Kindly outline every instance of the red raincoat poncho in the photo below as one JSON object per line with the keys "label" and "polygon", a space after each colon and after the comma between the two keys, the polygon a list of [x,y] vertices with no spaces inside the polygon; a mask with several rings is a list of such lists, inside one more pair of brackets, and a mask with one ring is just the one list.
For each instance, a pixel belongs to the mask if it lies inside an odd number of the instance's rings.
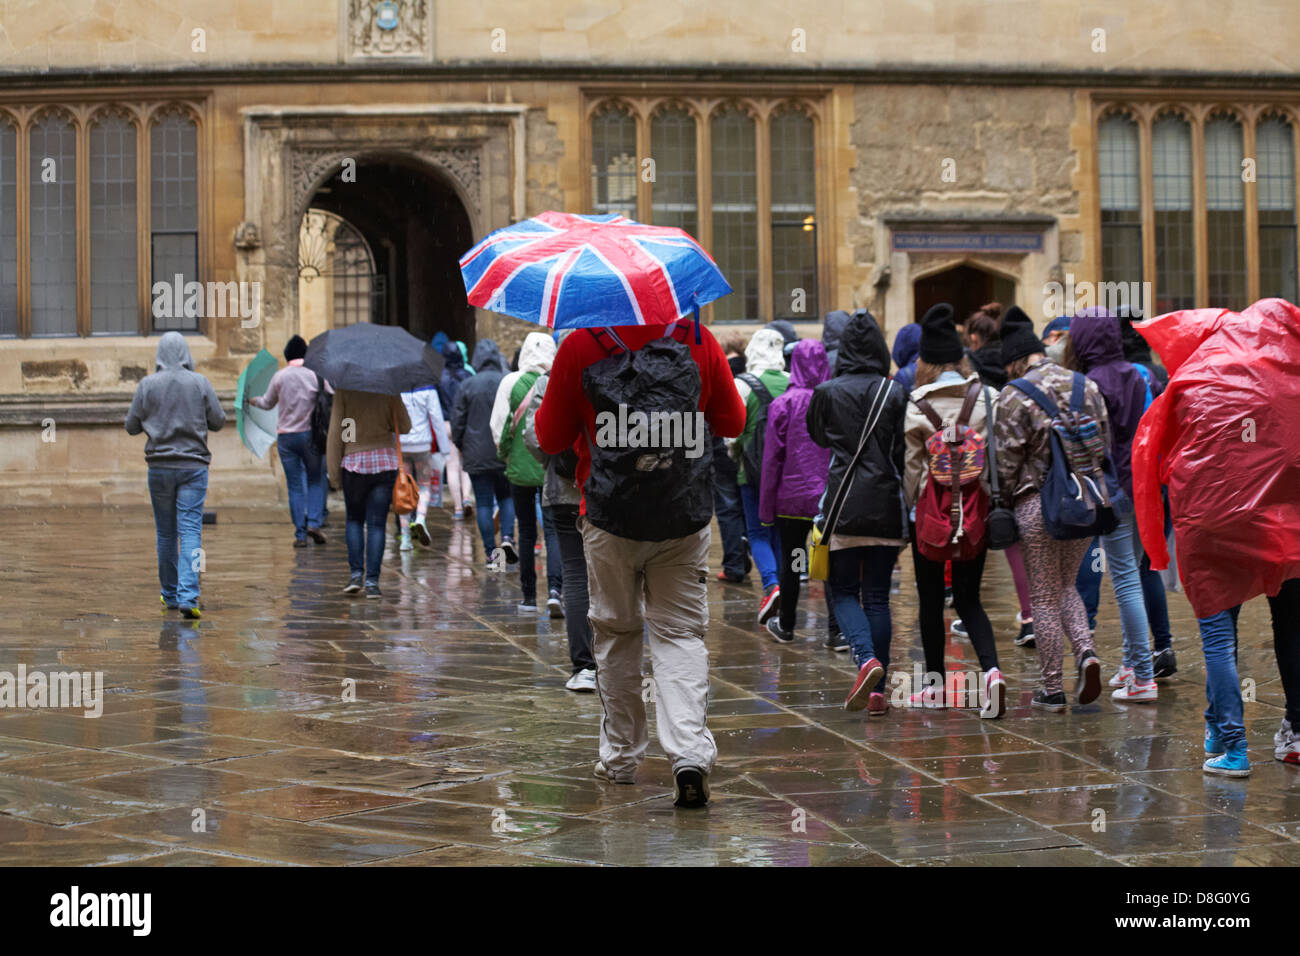
{"label": "red raincoat poncho", "polygon": [[1169,560],[1164,536],[1160,484],[1168,485],[1181,580],[1197,617],[1207,617],[1262,594],[1275,595],[1284,581],[1300,576],[1300,309],[1280,299],[1265,299],[1238,314],[1221,308],[1172,312],[1134,326],[1156,350],[1170,374],[1169,385],[1143,416],[1133,444],[1134,494],[1140,535],[1154,569],[1166,569]]}

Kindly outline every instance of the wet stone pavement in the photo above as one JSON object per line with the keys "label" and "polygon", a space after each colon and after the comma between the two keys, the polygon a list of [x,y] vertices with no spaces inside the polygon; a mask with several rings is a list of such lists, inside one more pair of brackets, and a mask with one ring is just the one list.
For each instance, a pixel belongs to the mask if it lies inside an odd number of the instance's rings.
{"label": "wet stone pavement", "polygon": [[[225,509],[205,531],[204,619],[191,623],[159,610],[151,516],[146,508],[0,511],[0,671],[103,671],[104,715],[90,720],[74,709],[0,709],[0,861],[6,864],[291,865],[712,865],[1283,865],[1300,863],[1300,772],[1272,760],[1271,739],[1283,712],[1265,602],[1252,601],[1242,613],[1240,668],[1256,687],[1246,712],[1254,774],[1248,781],[1208,778],[1200,769],[1204,673],[1189,607],[1182,595],[1170,595],[1180,670],[1154,706],[1117,707],[1108,698],[1060,716],[1030,711],[1037,669],[1034,651],[1013,647],[1015,600],[1004,560],[993,557],[985,589],[1013,702],[1004,720],[983,722],[974,711],[893,710],[880,721],[840,709],[853,674],[851,661],[823,649],[820,585],[802,602],[798,643],[780,647],[754,624],[758,587],[711,584],[712,729],[721,751],[707,810],[674,810],[669,767],[655,740],[635,787],[608,785],[593,779],[600,701],[562,688],[569,671],[563,621],[517,612],[517,577],[485,570],[473,523],[433,514],[434,549],[399,555],[390,535],[380,601],[348,598],[339,501],[327,546],[296,550],[282,509]],[[921,661],[909,561],[904,559],[894,603],[896,668]],[[1119,621],[1106,585],[1097,639],[1107,678],[1119,659]],[[976,667],[968,642],[949,637],[950,669]]]}

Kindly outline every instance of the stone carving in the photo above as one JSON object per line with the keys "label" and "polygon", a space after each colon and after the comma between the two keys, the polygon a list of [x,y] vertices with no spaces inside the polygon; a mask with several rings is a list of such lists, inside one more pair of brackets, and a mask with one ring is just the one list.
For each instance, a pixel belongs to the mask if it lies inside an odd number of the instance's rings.
{"label": "stone carving", "polygon": [[235,231],[233,241],[236,248],[245,251],[257,249],[261,244],[258,228],[253,222],[243,221]]}
{"label": "stone carving", "polygon": [[346,0],[346,54],[349,59],[364,58],[419,57],[432,58],[432,27],[431,4],[425,0]]}
{"label": "stone carving", "polygon": [[[479,146],[458,146],[435,149],[421,149],[415,144],[398,142],[387,146],[385,152],[412,154],[447,173],[460,186],[474,213],[480,212],[481,151]],[[291,164],[295,218],[300,218],[305,211],[313,193],[330,170],[341,165],[344,159],[351,158],[360,163],[366,150],[359,148],[351,150],[336,147],[314,148],[293,146],[291,150]]]}

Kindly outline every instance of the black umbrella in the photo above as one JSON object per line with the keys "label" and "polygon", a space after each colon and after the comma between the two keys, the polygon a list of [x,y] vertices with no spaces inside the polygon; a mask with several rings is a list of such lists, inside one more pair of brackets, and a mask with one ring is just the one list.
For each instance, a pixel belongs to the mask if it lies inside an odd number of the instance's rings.
{"label": "black umbrella", "polygon": [[312,340],[303,365],[323,376],[334,388],[393,395],[438,383],[445,360],[431,346],[402,328],[363,322],[323,332]]}

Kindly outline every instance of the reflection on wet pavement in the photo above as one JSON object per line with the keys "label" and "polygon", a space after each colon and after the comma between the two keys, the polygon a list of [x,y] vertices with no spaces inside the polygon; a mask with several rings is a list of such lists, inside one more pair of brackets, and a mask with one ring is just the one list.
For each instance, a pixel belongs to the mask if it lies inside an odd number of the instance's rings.
{"label": "reflection on wet pavement", "polygon": [[[517,612],[517,579],[484,570],[473,527],[434,512],[432,551],[398,554],[391,535],[379,601],[342,596],[347,567],[337,517],[330,545],[294,550],[285,515],[274,509],[224,510],[205,532],[204,617],[191,623],[158,610],[152,519],[147,509],[31,511],[2,511],[0,582],[8,613],[0,621],[0,669],[103,671],[103,717],[86,720],[77,709],[0,709],[0,864],[665,865],[1294,865],[1300,862],[1300,772],[1272,761],[1271,743],[1284,703],[1263,601],[1249,603],[1241,616],[1240,670],[1257,688],[1245,711],[1255,775],[1248,780],[1207,779],[1200,771],[1204,672],[1191,611],[1180,594],[1170,596],[1180,671],[1153,708],[1099,703],[1055,716],[1029,710],[1037,669],[1035,653],[1012,645],[1016,604],[1004,561],[992,559],[985,592],[1012,698],[1006,719],[991,724],[970,711],[898,710],[875,722],[841,710],[853,664],[821,647],[820,584],[801,604],[797,643],[778,647],[754,623],[758,586],[711,585],[711,725],[721,753],[706,811],[674,810],[670,766],[654,741],[635,786],[606,785],[592,778],[600,711],[598,698],[567,693],[568,661],[564,622]],[[921,659],[910,571],[905,560],[894,604],[894,666],[908,671]],[[1108,669],[1118,663],[1119,627],[1113,599],[1105,592],[1096,643]],[[976,668],[970,644],[950,637],[949,669]]]}

